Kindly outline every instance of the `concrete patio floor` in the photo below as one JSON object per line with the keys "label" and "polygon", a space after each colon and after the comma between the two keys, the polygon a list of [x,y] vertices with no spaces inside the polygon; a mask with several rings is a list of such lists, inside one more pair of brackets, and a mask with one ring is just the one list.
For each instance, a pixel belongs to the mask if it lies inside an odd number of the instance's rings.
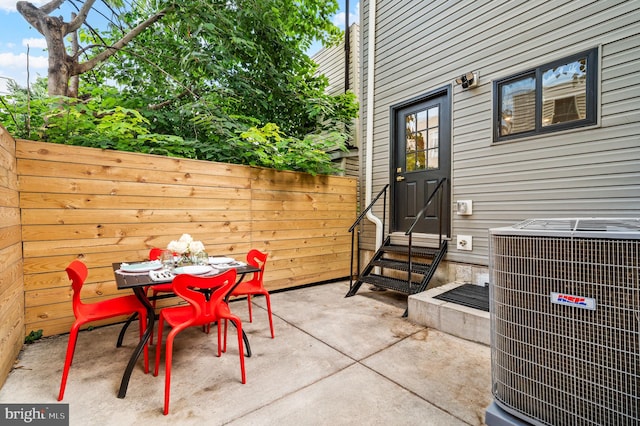
{"label": "concrete patio floor", "polygon": [[[406,296],[388,291],[376,292],[363,287],[355,297],[345,298],[349,282],[338,282],[271,294],[276,339],[270,337],[264,298],[255,298],[253,323],[249,323],[246,300],[232,302],[231,309],[241,317],[254,355],[246,360],[247,384],[241,384],[237,342],[232,327],[227,353],[217,358],[215,327],[209,335],[196,328],[186,330],[175,339],[170,412],[167,417],[162,414],[164,383],[164,356],[158,377],[144,374],[141,359],[133,373],[125,399],[116,396],[122,374],[137,338],[137,327],[130,327],[122,348],[114,348],[121,325],[108,326],[81,332],[63,403],[69,403],[70,425],[135,425],[164,424],[187,425],[449,425],[483,425],[485,410],[492,400],[490,389],[490,348],[412,323],[402,317],[406,304]],[[1,403],[56,404],[68,334],[44,339],[25,347],[0,392]],[[155,352],[155,346],[150,349],[151,360]]]}

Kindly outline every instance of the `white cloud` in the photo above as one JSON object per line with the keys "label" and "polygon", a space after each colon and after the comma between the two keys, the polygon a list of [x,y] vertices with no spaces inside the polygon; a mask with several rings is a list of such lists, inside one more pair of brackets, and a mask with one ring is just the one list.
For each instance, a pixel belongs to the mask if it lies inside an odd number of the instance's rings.
{"label": "white cloud", "polygon": [[0,0],[0,10],[9,11],[15,11],[16,9],[16,1],[12,0]]}
{"label": "white cloud", "polygon": [[[17,0],[0,0],[0,10],[9,11],[9,12],[16,11],[16,6]],[[37,6],[41,5],[47,2],[47,0],[32,0],[31,3]]]}
{"label": "white cloud", "polygon": [[[24,88],[27,84],[27,53],[16,54],[10,53],[0,53],[0,94],[6,93],[5,83],[9,79],[14,80]],[[47,56],[37,56],[29,55],[29,79],[32,84],[38,76],[47,77],[48,60]]]}
{"label": "white cloud", "polygon": [[[349,19],[349,26],[355,23],[359,25],[360,3],[358,1],[353,9],[350,8]],[[338,26],[339,28],[344,29],[345,19],[345,12],[340,12],[334,16],[333,21],[334,25]]]}
{"label": "white cloud", "polygon": [[[27,64],[27,54],[25,53],[16,54],[12,53],[0,53],[0,63],[3,68],[18,69],[22,68],[26,68]],[[47,56],[34,56],[30,55],[28,59],[29,64],[30,68],[35,69],[47,69],[48,61]]]}
{"label": "white cloud", "polygon": [[46,49],[47,47],[45,38],[29,38],[27,39],[23,39],[22,42],[22,46],[33,48],[39,48]]}

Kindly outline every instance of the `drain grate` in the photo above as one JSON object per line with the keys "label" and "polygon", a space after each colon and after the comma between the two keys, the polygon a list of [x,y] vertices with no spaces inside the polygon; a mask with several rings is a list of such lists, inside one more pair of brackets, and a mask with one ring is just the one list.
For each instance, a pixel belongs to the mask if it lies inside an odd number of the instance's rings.
{"label": "drain grate", "polygon": [[456,288],[433,297],[437,299],[445,301],[473,308],[489,312],[489,287],[470,284],[464,284]]}

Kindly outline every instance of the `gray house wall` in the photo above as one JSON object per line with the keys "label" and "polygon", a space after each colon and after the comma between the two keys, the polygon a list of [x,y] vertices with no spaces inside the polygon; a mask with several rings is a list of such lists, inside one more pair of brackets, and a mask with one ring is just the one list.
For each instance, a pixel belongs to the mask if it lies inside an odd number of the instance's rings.
{"label": "gray house wall", "polygon": [[[338,45],[324,48],[317,52],[312,58],[317,63],[318,67],[317,73],[325,75],[329,81],[329,86],[326,91],[331,95],[337,95],[345,92],[345,63],[344,38]],[[349,69],[349,87],[354,93],[358,94],[360,63],[360,33],[358,24],[352,24],[350,27],[350,33],[349,40],[350,46]]]}
{"label": "gray house wall", "polygon": [[[337,46],[323,48],[311,58],[319,65],[316,73],[325,75],[329,82],[326,92],[330,95],[338,95],[344,93],[347,88],[345,84],[346,57],[345,52],[345,38]],[[348,89],[358,96],[360,92],[359,88],[360,82],[360,36],[359,25],[354,23],[349,27],[349,58]],[[349,143],[354,147],[348,153],[340,152],[335,153],[336,159],[333,161],[338,161],[346,176],[358,177],[360,168],[358,149],[360,145],[360,121],[356,118],[353,128],[352,139]]]}
{"label": "gray house wall", "polygon": [[[457,1],[383,0],[377,2],[374,82],[367,81],[369,19],[372,1],[363,0],[361,5],[362,69],[361,117],[363,142],[369,131],[373,136],[373,195],[389,182],[390,118],[393,105],[446,86],[450,86],[452,103],[452,200],[473,200],[473,215],[458,216],[452,204],[451,244],[446,258],[450,261],[480,265],[488,265],[488,229],[538,217],[640,217],[640,84],[640,1]],[[599,47],[598,125],[497,143],[493,143],[493,81],[510,76],[594,47]],[[455,78],[469,71],[479,71],[480,87],[464,90],[454,83]],[[457,251],[455,243],[456,235],[472,235],[473,251]],[[373,226],[361,238],[363,248],[372,250],[374,246]],[[368,94],[373,82],[374,110],[367,111]],[[366,118],[372,112],[374,126],[368,130]],[[381,205],[373,210],[381,219]],[[368,148],[362,143],[362,157]]]}

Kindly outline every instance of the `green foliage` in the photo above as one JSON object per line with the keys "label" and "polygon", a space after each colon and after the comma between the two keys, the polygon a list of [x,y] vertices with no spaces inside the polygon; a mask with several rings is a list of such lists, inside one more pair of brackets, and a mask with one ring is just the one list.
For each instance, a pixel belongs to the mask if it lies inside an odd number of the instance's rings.
{"label": "green foliage", "polygon": [[0,122],[15,138],[34,139],[40,138],[40,134],[35,129],[41,129],[44,124],[44,117],[49,108],[48,105],[51,101],[46,97],[46,89],[47,83],[46,79],[39,78],[32,86],[30,98],[34,100],[29,102],[29,96],[26,89],[19,86],[14,82],[10,81],[8,87],[10,94],[5,96],[0,96]]}
{"label": "green foliage", "polygon": [[[136,110],[117,105],[123,101],[117,98],[118,93],[111,89],[93,88],[87,101],[60,97],[44,97],[32,100],[29,104],[19,102],[19,96],[3,97],[5,108],[0,109],[0,119],[6,124],[7,130],[17,137],[40,140],[55,143],[173,156],[195,158],[194,141],[186,141],[180,136],[151,133],[149,120]],[[28,130],[22,118],[27,117],[30,111],[32,119]],[[11,120],[7,117],[20,117],[20,120]]]}
{"label": "green foliage", "polygon": [[[328,152],[344,149],[350,133],[350,124],[357,115],[358,106],[353,92],[333,97],[326,94],[327,78],[316,75],[316,64],[304,53],[315,39],[330,43],[338,40],[342,33],[332,23],[330,17],[338,9],[336,0],[187,0],[179,2],[162,0],[141,2],[125,10],[118,9],[118,23],[101,34],[84,30],[79,36],[82,42],[94,46],[111,45],[132,27],[161,9],[167,9],[166,15],[152,27],[135,37],[118,55],[90,73],[82,76],[79,99],[54,98],[33,94],[30,101],[26,103],[25,93],[16,90],[9,96],[1,98],[0,118],[10,132],[17,137],[53,142],[260,166],[317,173],[335,172]],[[105,82],[116,82],[117,89],[108,86]]]}
{"label": "green foliage", "polygon": [[313,174],[328,174],[340,171],[332,162],[327,152],[337,150],[346,150],[346,134],[337,132],[329,133],[322,135],[307,135],[304,140],[285,135],[276,124],[272,123],[259,127],[255,121],[247,117],[236,117],[231,121],[223,121],[214,117],[203,115],[193,120],[203,129],[210,129],[211,133],[220,130],[224,137],[223,142],[216,144],[198,144],[198,158],[227,162],[272,168],[280,170],[288,170],[301,171]]}
{"label": "green foliage", "polygon": [[27,344],[31,344],[38,340],[42,338],[43,332],[42,328],[36,331],[32,330],[26,337],[25,335],[24,343]]}
{"label": "green foliage", "polygon": [[309,136],[306,140],[301,140],[294,137],[286,137],[280,130],[276,124],[269,123],[260,128],[252,127],[241,133],[235,141],[238,146],[243,144],[248,146],[247,152],[251,154],[247,159],[249,165],[257,165],[280,170],[288,170],[303,171],[315,174],[325,174],[337,171],[325,153],[332,148],[344,146],[344,140],[340,140],[335,134],[334,139]]}

